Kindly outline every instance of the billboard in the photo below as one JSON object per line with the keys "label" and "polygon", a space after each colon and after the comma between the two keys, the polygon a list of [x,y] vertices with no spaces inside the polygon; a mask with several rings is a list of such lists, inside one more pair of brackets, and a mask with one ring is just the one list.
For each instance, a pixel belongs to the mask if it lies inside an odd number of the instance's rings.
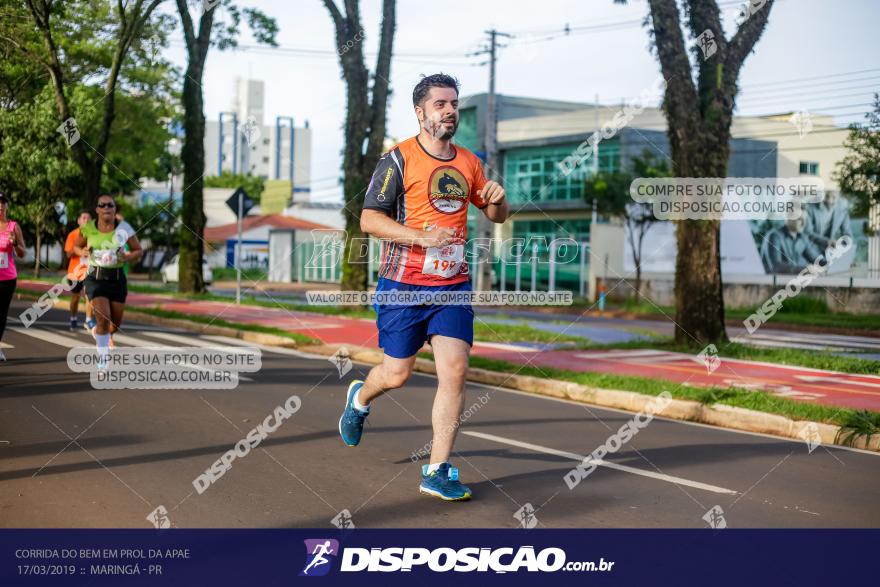
{"label": "billboard", "polygon": [[[824,255],[844,236],[852,239],[852,246],[835,258],[828,268],[828,275],[859,276],[867,271],[867,240],[864,233],[865,219],[850,219],[848,201],[837,192],[826,190],[823,201],[805,205],[805,214],[794,220],[721,220],[721,259],[722,273],[730,275],[769,275],[776,274],[795,275]],[[660,221],[650,225],[645,234],[642,247],[642,272],[647,273],[674,273],[677,250],[674,222]],[[635,270],[628,227],[625,242],[624,268],[628,273]]]}

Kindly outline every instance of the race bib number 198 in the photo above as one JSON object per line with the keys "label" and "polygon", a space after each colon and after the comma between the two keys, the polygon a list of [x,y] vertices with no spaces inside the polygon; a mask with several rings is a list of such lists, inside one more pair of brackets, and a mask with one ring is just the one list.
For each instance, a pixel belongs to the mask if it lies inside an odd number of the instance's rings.
{"label": "race bib number 198", "polygon": [[422,271],[424,275],[436,275],[448,278],[456,275],[460,273],[464,257],[464,244],[453,244],[442,247],[431,247],[426,249],[425,260]]}

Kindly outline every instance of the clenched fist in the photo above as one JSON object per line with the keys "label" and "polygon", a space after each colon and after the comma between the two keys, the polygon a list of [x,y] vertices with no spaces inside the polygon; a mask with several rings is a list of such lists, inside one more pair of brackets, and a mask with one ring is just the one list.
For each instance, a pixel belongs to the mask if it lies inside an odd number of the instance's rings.
{"label": "clenched fist", "polygon": [[487,181],[483,188],[477,192],[477,193],[483,200],[489,204],[499,205],[504,202],[506,195],[504,188],[497,182],[493,181]]}

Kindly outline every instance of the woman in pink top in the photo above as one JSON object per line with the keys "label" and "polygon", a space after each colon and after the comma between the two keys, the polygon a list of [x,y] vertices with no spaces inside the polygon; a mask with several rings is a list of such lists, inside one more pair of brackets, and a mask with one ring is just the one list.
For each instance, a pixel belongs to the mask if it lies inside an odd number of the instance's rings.
{"label": "woman in pink top", "polygon": [[[4,194],[0,192],[0,342],[5,330],[8,312],[13,294],[16,288],[17,274],[13,253],[21,259],[25,253],[24,241],[21,230],[17,223],[8,218],[8,202]],[[0,348],[0,361],[6,361],[5,356]]]}

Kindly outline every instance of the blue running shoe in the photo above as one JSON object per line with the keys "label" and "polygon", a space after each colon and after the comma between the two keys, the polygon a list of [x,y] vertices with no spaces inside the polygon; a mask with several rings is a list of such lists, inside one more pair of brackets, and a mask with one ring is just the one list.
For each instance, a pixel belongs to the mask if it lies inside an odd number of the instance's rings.
{"label": "blue running shoe", "polygon": [[356,409],[352,405],[354,396],[360,389],[364,382],[359,380],[354,380],[350,385],[347,392],[345,407],[339,422],[339,433],[344,443],[348,446],[358,446],[363,432],[364,423],[370,411],[363,412]]}
{"label": "blue running shoe", "polygon": [[422,470],[422,478],[420,486],[420,493],[430,495],[448,501],[461,501],[471,499],[472,495],[470,489],[459,482],[458,478],[459,470],[448,463],[441,463],[437,469],[430,474],[427,473],[429,465],[423,465]]}

